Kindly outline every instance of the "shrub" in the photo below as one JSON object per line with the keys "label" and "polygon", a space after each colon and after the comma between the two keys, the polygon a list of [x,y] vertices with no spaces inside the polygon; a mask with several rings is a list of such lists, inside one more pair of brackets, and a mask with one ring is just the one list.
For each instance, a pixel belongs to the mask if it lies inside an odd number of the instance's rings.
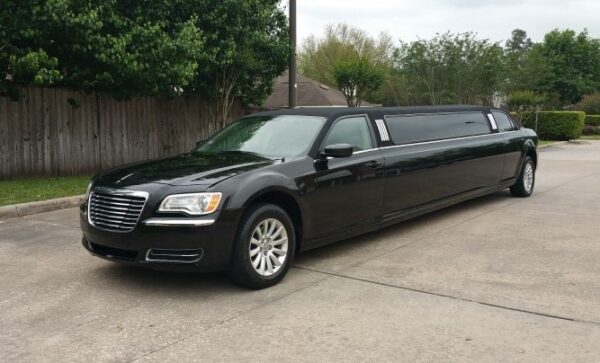
{"label": "shrub", "polygon": [[583,111],[587,114],[596,115],[600,115],[600,93],[595,93],[583,96],[582,100],[576,104],[576,109],[582,111]]}
{"label": "shrub", "polygon": [[[584,127],[584,123],[585,113],[580,111],[543,111],[538,113],[538,128],[537,133],[540,138],[546,140],[565,140],[576,139],[580,137]],[[535,129],[535,113],[529,113],[525,115],[523,125],[529,128]]]}
{"label": "shrub", "polygon": [[587,125],[596,126],[600,126],[600,115],[587,115],[586,113],[585,118],[585,124]]}
{"label": "shrub", "polygon": [[507,105],[511,113],[517,116],[515,117],[521,122],[526,114],[534,111],[545,102],[547,96],[538,94],[532,91],[513,91],[508,97],[507,101]]}
{"label": "shrub", "polygon": [[584,135],[600,135],[600,127],[598,126],[585,125],[584,129],[582,133]]}

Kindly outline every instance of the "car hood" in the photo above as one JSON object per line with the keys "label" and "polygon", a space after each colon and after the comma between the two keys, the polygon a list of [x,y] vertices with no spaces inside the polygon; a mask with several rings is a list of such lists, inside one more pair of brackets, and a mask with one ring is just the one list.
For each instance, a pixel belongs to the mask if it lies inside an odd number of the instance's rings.
{"label": "car hood", "polygon": [[222,153],[188,153],[162,159],[148,161],[110,170],[101,174],[96,178],[99,182],[117,187],[123,187],[148,183],[159,183],[173,185],[214,185],[224,180],[243,173],[270,165],[279,161],[262,157],[256,154],[236,152],[224,152]]}

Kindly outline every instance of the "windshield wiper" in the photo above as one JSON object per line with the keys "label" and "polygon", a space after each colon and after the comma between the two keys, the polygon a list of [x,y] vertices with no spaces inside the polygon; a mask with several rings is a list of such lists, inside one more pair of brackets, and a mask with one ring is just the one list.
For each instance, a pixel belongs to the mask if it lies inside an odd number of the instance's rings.
{"label": "windshield wiper", "polygon": [[226,153],[232,153],[249,154],[272,160],[280,160],[284,159],[284,157],[280,157],[264,155],[256,152],[240,150],[223,150],[219,152]]}

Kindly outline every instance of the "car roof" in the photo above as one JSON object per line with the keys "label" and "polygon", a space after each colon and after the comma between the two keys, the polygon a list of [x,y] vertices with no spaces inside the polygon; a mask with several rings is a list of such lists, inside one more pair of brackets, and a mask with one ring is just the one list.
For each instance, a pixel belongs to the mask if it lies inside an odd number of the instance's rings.
{"label": "car roof", "polygon": [[489,112],[490,108],[484,106],[462,105],[438,105],[434,106],[420,106],[398,107],[359,107],[355,108],[345,107],[300,107],[292,109],[282,109],[267,111],[249,115],[247,116],[268,116],[291,115],[314,116],[318,116],[330,118],[356,114],[370,114],[374,113],[381,114],[405,114],[422,113],[445,112],[468,111],[474,111]]}

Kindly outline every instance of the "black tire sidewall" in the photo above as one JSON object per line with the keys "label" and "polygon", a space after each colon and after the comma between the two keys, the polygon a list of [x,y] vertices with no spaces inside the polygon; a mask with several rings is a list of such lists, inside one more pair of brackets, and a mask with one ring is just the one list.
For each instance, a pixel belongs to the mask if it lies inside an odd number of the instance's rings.
{"label": "black tire sidewall", "polygon": [[[295,247],[295,231],[293,223],[291,219],[283,209],[273,204],[258,204],[247,211],[242,219],[239,230],[237,234],[233,252],[230,274],[232,278],[236,283],[250,288],[257,289],[268,287],[276,284],[283,279],[289,269],[294,257]],[[258,273],[252,265],[249,253],[250,236],[258,224],[269,218],[274,218],[280,221],[286,229],[288,237],[288,247],[287,256],[283,266],[276,273],[271,276],[263,276]]]}

